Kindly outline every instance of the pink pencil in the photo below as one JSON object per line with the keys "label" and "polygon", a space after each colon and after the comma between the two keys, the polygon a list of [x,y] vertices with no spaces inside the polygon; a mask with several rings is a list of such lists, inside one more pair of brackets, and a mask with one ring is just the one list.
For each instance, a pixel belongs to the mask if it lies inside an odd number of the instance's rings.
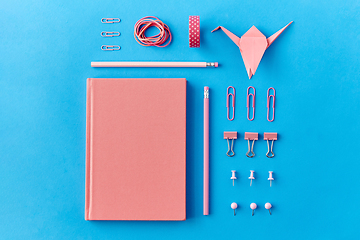
{"label": "pink pencil", "polygon": [[209,87],[205,86],[204,89],[204,172],[203,187],[204,185],[203,194],[203,215],[209,215]]}
{"label": "pink pencil", "polygon": [[218,67],[218,63],[216,62],[137,62],[133,61],[135,62],[91,62],[91,67]]}

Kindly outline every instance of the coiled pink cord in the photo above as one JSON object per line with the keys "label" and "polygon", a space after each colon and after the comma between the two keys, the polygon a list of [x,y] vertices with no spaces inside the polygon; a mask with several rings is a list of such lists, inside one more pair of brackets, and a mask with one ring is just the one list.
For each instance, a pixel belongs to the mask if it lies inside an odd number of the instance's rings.
{"label": "coiled pink cord", "polygon": [[[135,39],[140,45],[144,46],[148,46],[165,47],[169,45],[172,39],[171,33],[169,27],[156,17],[152,16],[146,16],[148,17],[144,17],[137,21],[134,27],[134,35]],[[160,32],[157,34],[153,36],[147,37],[145,35],[145,31],[151,27],[157,27]]]}

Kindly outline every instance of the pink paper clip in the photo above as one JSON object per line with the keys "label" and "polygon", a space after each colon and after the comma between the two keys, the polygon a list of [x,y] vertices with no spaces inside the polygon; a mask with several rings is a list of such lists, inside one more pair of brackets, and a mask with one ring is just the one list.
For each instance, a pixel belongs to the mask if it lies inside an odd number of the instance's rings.
{"label": "pink paper clip", "polygon": [[101,21],[103,23],[119,23],[121,20],[118,18],[102,18]]}
{"label": "pink paper clip", "polygon": [[[249,121],[253,121],[255,116],[255,88],[251,86],[249,86],[247,90],[247,118]],[[252,107],[253,111],[252,118],[250,118],[250,98],[252,95]],[[249,93],[250,88],[251,89],[253,89],[253,93]]]}
{"label": "pink paper clip", "polygon": [[[224,132],[224,139],[228,140],[227,141],[228,146],[228,150],[226,154],[227,156],[232,157],[236,154],[234,152],[233,150],[234,140],[237,139],[237,133],[236,131],[234,132]],[[232,140],[231,148],[230,146],[229,140]]]}
{"label": "pink paper clip", "polygon": [[[255,140],[258,140],[258,133],[246,132],[245,131],[245,135],[244,139],[248,141],[248,152],[246,154],[247,157],[251,158],[255,156],[255,154],[253,150]],[[250,148],[250,143],[251,139],[253,141],[251,146]],[[249,154],[250,152],[250,156]]]}
{"label": "pink paper clip", "polygon": [[120,46],[116,45],[102,45],[101,48],[101,50],[108,51],[120,50],[121,48]]}
{"label": "pink paper clip", "polygon": [[101,34],[102,37],[113,37],[120,36],[120,32],[110,32],[102,31]]}
{"label": "pink paper clip", "polygon": [[[277,140],[277,133],[264,133],[264,140],[266,140],[267,141],[268,151],[266,154],[266,155],[268,158],[272,158],[276,155],[273,152],[273,145],[275,140]],[[269,140],[272,141],[271,148],[270,148],[269,144]]]}
{"label": "pink paper clip", "polygon": [[[227,111],[227,119],[231,121],[234,120],[235,114],[235,88],[231,86],[230,85],[227,89],[227,99],[226,103]],[[232,109],[233,111],[232,118],[230,118],[230,95],[232,98]],[[233,89],[233,93],[229,93],[229,89],[231,88]]]}
{"label": "pink paper clip", "polygon": [[[275,89],[271,87],[270,87],[267,92],[267,120],[270,122],[274,121],[275,111]],[[272,97],[272,118],[271,121],[269,117],[270,113],[270,101]],[[269,93],[271,89],[273,90],[273,94],[268,95],[270,94]]]}

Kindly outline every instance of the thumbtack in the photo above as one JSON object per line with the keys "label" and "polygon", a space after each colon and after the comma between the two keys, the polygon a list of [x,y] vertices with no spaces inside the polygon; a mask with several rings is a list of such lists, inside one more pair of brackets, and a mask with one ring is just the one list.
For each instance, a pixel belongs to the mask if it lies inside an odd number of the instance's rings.
{"label": "thumbtack", "polygon": [[270,210],[272,207],[273,206],[269,203],[266,203],[265,206],[266,209],[268,209],[271,216],[271,211]]}
{"label": "thumbtack", "polygon": [[254,211],[257,207],[257,204],[256,203],[252,203],[251,202],[250,207],[252,210],[252,216],[254,216]]}
{"label": "thumbtack", "polygon": [[273,175],[272,177],[273,171],[269,171],[269,176],[268,180],[270,181],[270,188],[271,186],[272,180],[274,180]]}
{"label": "thumbtack", "polygon": [[[248,141],[248,152],[246,154],[247,157],[251,158],[255,156],[255,154],[253,150],[254,146],[255,139],[256,140],[258,140],[258,133],[249,132],[245,132],[245,136],[244,139]],[[252,141],[252,144],[250,148],[250,145],[250,141]]]}
{"label": "thumbtack", "polygon": [[234,185],[234,180],[237,179],[235,175],[236,171],[237,170],[231,170],[232,174],[231,178],[233,181],[233,187]]}
{"label": "thumbtack", "polygon": [[[228,140],[227,141],[228,146],[228,150],[226,154],[227,156],[232,157],[235,155],[234,151],[233,150],[234,140],[237,139],[237,134],[236,130],[235,132],[226,132],[225,130],[224,135],[224,139]],[[232,140],[231,147],[230,146],[229,140]]]}
{"label": "thumbtack", "polygon": [[236,215],[236,211],[234,210],[236,210],[238,206],[237,203],[233,202],[231,205],[231,207],[234,211],[234,217]]}
{"label": "thumbtack", "polygon": [[250,177],[249,178],[251,181],[250,182],[250,186],[252,186],[252,181],[254,179],[255,179],[253,175],[255,171],[254,170],[250,170],[251,174],[250,172]]}

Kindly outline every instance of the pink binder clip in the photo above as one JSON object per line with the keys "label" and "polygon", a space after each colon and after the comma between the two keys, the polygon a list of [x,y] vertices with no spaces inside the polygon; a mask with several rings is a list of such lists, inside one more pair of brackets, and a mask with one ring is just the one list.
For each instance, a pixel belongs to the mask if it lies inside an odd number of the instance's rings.
{"label": "pink binder clip", "polygon": [[[231,86],[230,85],[227,89],[227,99],[226,103],[227,111],[227,119],[231,121],[234,120],[235,114],[235,88]],[[232,109],[233,115],[232,113],[232,118],[230,118],[230,95],[232,98]],[[229,93],[229,89],[231,88],[233,89],[233,93]]]}
{"label": "pink binder clip", "polygon": [[[247,90],[247,118],[249,121],[253,121],[255,116],[255,88],[251,86],[249,86]],[[253,111],[252,118],[250,118],[250,98],[252,95],[252,107]],[[253,93],[249,93],[250,88],[251,89],[253,89]]]}
{"label": "pink binder clip", "polygon": [[[267,140],[268,152],[267,151],[266,156],[269,158],[273,158],[275,156],[273,152],[273,145],[275,140],[277,140],[277,133],[264,133],[264,140]],[[272,141],[271,148],[270,148],[269,144],[269,140]]]}
{"label": "pink binder clip", "polygon": [[[270,87],[267,92],[267,120],[271,122],[274,121],[275,109],[275,89],[271,87]],[[270,113],[270,101],[272,97],[272,118],[271,121],[269,117]],[[273,90],[273,94],[268,95],[270,94],[269,93],[271,89]]]}
{"label": "pink binder clip", "polygon": [[[237,139],[237,132],[224,132],[224,139],[228,140],[227,141],[228,146],[228,150],[226,154],[227,156],[232,157],[236,154],[234,152],[233,150],[234,140]],[[232,140],[231,147],[230,146],[229,140]]]}
{"label": "pink binder clip", "polygon": [[[253,150],[255,140],[258,140],[258,133],[246,132],[245,131],[245,135],[244,139],[248,141],[248,152],[246,154],[247,157],[251,158],[255,156],[255,154]],[[250,140],[252,140],[253,141],[250,149]]]}

